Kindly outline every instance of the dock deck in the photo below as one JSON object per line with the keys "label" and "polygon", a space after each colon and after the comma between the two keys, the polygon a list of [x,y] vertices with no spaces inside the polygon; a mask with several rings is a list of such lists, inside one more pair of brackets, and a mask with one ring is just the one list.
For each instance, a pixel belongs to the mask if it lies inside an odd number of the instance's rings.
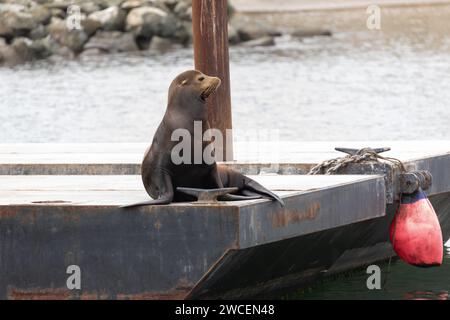
{"label": "dock deck", "polygon": [[[337,147],[357,148],[370,147],[391,147],[391,151],[382,154],[384,156],[397,158],[403,162],[408,170],[429,170],[433,177],[433,183],[428,195],[450,192],[450,161],[450,141],[341,141],[331,142],[321,141],[299,142],[265,142],[237,141],[234,146],[236,161],[226,162],[225,164],[247,175],[269,174],[290,175],[304,175],[316,164],[329,159],[343,156],[344,154],[333,150]],[[116,144],[0,144],[0,175],[140,175],[140,168],[143,155],[149,144],[144,143],[120,143]]]}

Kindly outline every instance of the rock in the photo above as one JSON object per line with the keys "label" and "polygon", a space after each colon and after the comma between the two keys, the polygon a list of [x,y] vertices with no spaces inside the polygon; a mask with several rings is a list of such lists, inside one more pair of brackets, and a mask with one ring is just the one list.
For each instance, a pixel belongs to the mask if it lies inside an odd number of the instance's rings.
{"label": "rock", "polygon": [[59,19],[63,19],[67,16],[66,15],[65,11],[62,10],[57,8],[52,8],[51,10],[50,8],[50,12],[52,16],[52,17],[61,18]]}
{"label": "rock", "polygon": [[6,11],[7,12],[0,12],[0,36],[11,37],[13,36],[18,37],[27,36],[30,32],[32,30],[37,27],[37,24],[30,13]]}
{"label": "rock", "polygon": [[191,4],[185,1],[179,1],[176,5],[173,10],[175,15],[181,19],[184,20],[191,21],[192,19],[192,9]]}
{"label": "rock", "polygon": [[233,44],[237,44],[241,42],[240,36],[239,35],[237,31],[234,27],[233,25],[229,24],[228,27],[228,33],[229,43]]}
{"label": "rock", "polygon": [[264,37],[244,42],[241,44],[242,46],[251,47],[270,46],[276,45],[275,44],[275,42],[274,37],[268,36]]}
{"label": "rock", "polygon": [[184,30],[185,34],[185,39],[181,39],[178,34],[178,38],[182,44],[187,44],[190,42],[192,42],[193,36],[192,23],[187,21],[183,21],[182,23],[181,21],[181,26]]}
{"label": "rock", "polygon": [[48,28],[49,33],[55,41],[56,40],[59,44],[72,50],[73,52],[78,53],[82,51],[84,44],[88,41],[88,36],[84,30],[70,30],[67,28],[66,21],[55,18],[53,18]]}
{"label": "rock", "polygon": [[144,1],[140,0],[126,0],[128,1],[124,1],[121,5],[121,8],[125,10],[129,10],[140,7],[144,5]]}
{"label": "rock", "polygon": [[186,13],[187,21],[192,22],[192,7],[189,7],[189,8]]}
{"label": "rock", "polygon": [[175,43],[171,40],[166,38],[162,38],[157,36],[154,36],[151,40],[150,44],[148,49],[152,51],[163,52],[170,50],[171,50],[178,47],[179,49],[180,45],[176,43]]}
{"label": "rock", "polygon": [[119,31],[124,29],[126,17],[126,12],[117,6],[113,6],[103,10],[95,12],[89,15],[89,19],[95,20],[101,23],[101,27],[103,30],[112,31],[117,30]]}
{"label": "rock", "polygon": [[80,55],[81,58],[88,57],[96,56],[104,54],[109,52],[107,52],[102,50],[102,49],[97,48],[94,48],[90,49],[85,49]]}
{"label": "rock", "polygon": [[11,47],[14,51],[15,54],[17,58],[17,62],[20,63],[24,63],[33,60],[34,56],[32,51],[30,47],[32,43],[30,39],[22,37],[19,37],[14,39],[11,45]]}
{"label": "rock", "polygon": [[0,12],[13,12],[15,13],[22,12],[26,11],[26,6],[20,4],[10,3],[0,3]]}
{"label": "rock", "polygon": [[56,46],[56,44],[53,39],[49,36],[45,38],[39,39],[32,42],[29,46],[33,56],[33,59],[44,59],[52,55],[54,50]]}
{"label": "rock", "polygon": [[45,7],[40,5],[36,5],[30,10],[30,14],[31,14],[36,24],[48,24],[50,21],[52,15],[49,9]]}
{"label": "rock", "polygon": [[75,58],[75,54],[69,47],[58,45],[54,51],[54,55],[68,59],[73,59]]}
{"label": "rock", "polygon": [[173,11],[176,6],[179,2],[183,2],[183,0],[164,0],[162,1],[165,6],[169,9]]}
{"label": "rock", "polygon": [[125,10],[127,10],[127,11],[141,6],[141,4],[142,4],[140,0],[128,0],[123,2],[120,7]]}
{"label": "rock", "polygon": [[139,50],[139,49],[135,41],[134,35],[131,33],[124,33],[117,31],[98,31],[84,46],[85,50],[95,49],[99,49],[105,52],[122,52],[135,51]]}
{"label": "rock", "polygon": [[101,28],[101,24],[99,21],[90,19],[91,18],[85,18],[81,20],[81,25],[84,31],[88,37],[92,36],[94,34]]}
{"label": "rock", "polygon": [[192,32],[192,26],[191,22],[181,22],[177,27],[176,32],[173,34],[172,39],[178,43],[185,45],[189,43],[193,37]]}
{"label": "rock", "polygon": [[124,0],[95,0],[96,3],[103,9],[105,9],[109,7],[116,6],[120,6],[121,4]]}
{"label": "rock", "polygon": [[1,0],[0,2],[3,3],[7,4],[11,4],[18,5],[26,7],[30,7],[35,4],[36,1],[32,0]]}
{"label": "rock", "polygon": [[[11,38],[12,37],[14,32],[13,32],[12,28],[8,25],[2,20],[0,20],[0,37],[9,38]],[[1,15],[0,13],[0,17],[1,19]]]}
{"label": "rock", "polygon": [[299,30],[292,32],[291,35],[293,37],[303,38],[307,37],[322,36],[332,36],[332,32],[328,30]]}
{"label": "rock", "polygon": [[180,27],[176,17],[161,9],[153,7],[140,7],[131,10],[127,17],[126,24],[126,31],[133,31],[138,36],[151,37],[155,35],[162,37],[173,37]]}
{"label": "rock", "polygon": [[1,42],[0,40],[0,65],[13,66],[24,62],[25,61],[20,61],[20,59],[16,54],[12,46],[6,44],[6,41],[2,40]]}
{"label": "rock", "polygon": [[67,8],[73,4],[73,1],[71,0],[56,0],[49,2],[48,1],[43,5],[49,9],[56,9],[63,10],[65,13],[67,10]]}
{"label": "rock", "polygon": [[127,17],[126,24],[126,30],[132,30],[141,27],[148,20],[154,19],[161,20],[166,17],[168,13],[158,8],[150,7],[137,7],[139,8],[132,9],[129,13]]}
{"label": "rock", "polygon": [[80,6],[81,12],[82,12],[88,15],[95,12],[99,11],[102,9],[101,6],[94,2],[84,2],[79,4]]}
{"label": "rock", "polygon": [[152,38],[143,36],[137,36],[135,37],[136,43],[137,45],[140,50],[147,50],[149,49]]}
{"label": "rock", "polygon": [[228,20],[232,20],[231,19],[235,14],[236,10],[235,9],[228,0],[227,8],[227,12]]}
{"label": "rock", "polygon": [[245,25],[237,27],[237,31],[241,40],[244,41],[254,40],[257,39],[270,36],[271,37],[281,36],[281,32],[277,31],[278,30],[273,30],[264,25],[260,24],[245,24]]}
{"label": "rock", "polygon": [[46,27],[41,24],[40,24],[30,32],[29,37],[29,38],[33,40],[45,38],[48,34]]}

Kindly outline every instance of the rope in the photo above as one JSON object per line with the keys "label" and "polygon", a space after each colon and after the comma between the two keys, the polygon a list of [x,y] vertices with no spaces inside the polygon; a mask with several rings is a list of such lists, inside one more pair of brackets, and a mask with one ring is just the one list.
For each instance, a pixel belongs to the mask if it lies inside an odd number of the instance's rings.
{"label": "rope", "polygon": [[388,157],[384,157],[377,153],[373,150],[369,148],[363,148],[355,153],[354,155],[349,155],[325,161],[315,166],[310,170],[308,174],[310,175],[327,174],[325,175],[337,174],[341,169],[345,168],[348,164],[352,163],[373,162],[382,162],[379,160],[384,160],[400,167],[403,172],[407,172],[402,162],[395,158]]}

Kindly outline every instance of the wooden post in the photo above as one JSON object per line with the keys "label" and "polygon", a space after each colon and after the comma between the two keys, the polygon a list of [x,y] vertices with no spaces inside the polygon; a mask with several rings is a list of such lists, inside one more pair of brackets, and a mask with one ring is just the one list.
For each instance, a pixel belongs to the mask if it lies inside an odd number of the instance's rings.
{"label": "wooden post", "polygon": [[232,129],[231,101],[230,88],[229,61],[228,42],[228,31],[227,0],[192,0],[192,15],[194,46],[195,68],[207,75],[220,77],[222,83],[216,94],[208,100],[208,119],[212,128],[219,129],[222,133],[224,140],[224,150],[216,149],[216,156],[223,155],[222,159],[229,161],[233,160],[233,152],[232,139],[226,143],[226,129]]}

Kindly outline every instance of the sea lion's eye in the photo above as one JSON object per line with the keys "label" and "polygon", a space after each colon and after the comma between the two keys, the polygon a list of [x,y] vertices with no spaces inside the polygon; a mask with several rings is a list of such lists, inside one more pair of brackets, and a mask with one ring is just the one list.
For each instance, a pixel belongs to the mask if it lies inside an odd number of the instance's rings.
{"label": "sea lion's eye", "polygon": [[203,77],[199,77],[198,80],[200,82],[201,82],[206,78],[202,76]]}
{"label": "sea lion's eye", "polygon": [[186,79],[182,81],[181,85],[186,85],[188,81],[187,79]]}

